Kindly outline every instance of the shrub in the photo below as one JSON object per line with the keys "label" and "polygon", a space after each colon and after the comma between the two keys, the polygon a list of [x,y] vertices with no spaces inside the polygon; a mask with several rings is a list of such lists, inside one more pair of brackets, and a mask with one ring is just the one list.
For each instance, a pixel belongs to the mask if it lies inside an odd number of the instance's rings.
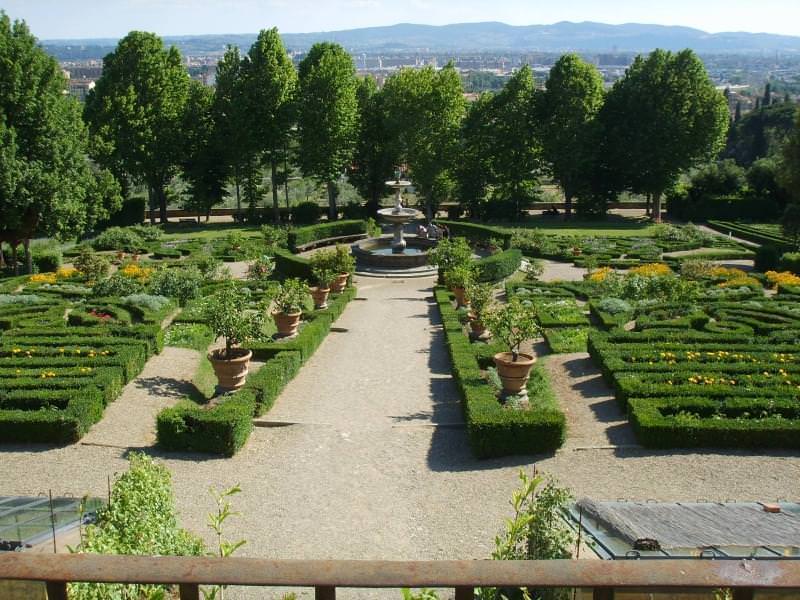
{"label": "shrub", "polygon": [[199,269],[193,266],[174,268],[162,268],[155,271],[150,277],[148,289],[151,294],[176,298],[182,307],[190,300],[200,296],[200,287],[203,282],[203,277]]}
{"label": "shrub", "polygon": [[126,226],[140,224],[145,220],[146,202],[146,198],[142,196],[128,198],[123,200],[120,210],[110,216],[107,224],[113,226]]}
{"label": "shrub", "polygon": [[287,278],[296,277],[308,280],[312,280],[312,271],[309,259],[294,255],[291,252],[283,250],[277,250],[275,254],[276,272],[282,277]]}
{"label": "shrub", "polygon": [[246,289],[240,289],[235,282],[228,280],[215,293],[205,299],[202,305],[202,312],[204,320],[215,334],[215,339],[224,338],[225,348],[219,357],[224,359],[232,357],[232,347],[259,335],[262,327],[262,315],[264,311],[260,310],[253,312],[248,308],[248,297]]}
{"label": "shrub", "polygon": [[468,264],[458,265],[444,272],[445,283],[450,289],[459,288],[466,289],[474,283],[476,278],[474,269],[472,263],[466,263]]}
{"label": "shrub", "polygon": [[32,294],[0,294],[0,307],[14,305],[24,306],[29,305],[33,305],[41,303],[44,301],[42,297]]}
{"label": "shrub", "polygon": [[458,266],[468,265],[472,259],[472,251],[466,239],[460,238],[443,239],[438,242],[437,246],[428,253],[428,260],[430,264],[438,267],[441,272],[447,272]]}
{"label": "shrub", "polygon": [[[108,504],[98,510],[96,523],[86,528],[77,552],[128,555],[199,556],[204,553],[204,545],[199,538],[179,526],[169,470],[143,454],[131,453],[129,457],[129,470],[115,479]],[[167,591],[163,586],[158,586],[80,583],[70,585],[69,596],[80,600],[123,597],[127,598],[154,597]]]}
{"label": "shrub", "polygon": [[310,258],[310,263],[313,279],[318,286],[322,288],[328,288],[338,275],[336,267],[336,262],[337,258],[335,250],[322,250],[313,254]]}
{"label": "shrub", "polygon": [[246,275],[248,280],[257,281],[265,281],[269,279],[275,268],[275,262],[269,255],[263,255],[248,265]]}
{"label": "shrub", "polygon": [[797,275],[800,275],[800,252],[795,252],[791,253],[786,253],[781,256],[779,263],[779,268],[785,271],[789,271]]}
{"label": "shrub", "polygon": [[321,212],[320,206],[315,201],[306,201],[292,207],[290,211],[291,217],[293,223],[303,225],[316,223],[320,216]]}
{"label": "shrub", "polygon": [[535,311],[523,305],[519,297],[513,297],[507,304],[495,307],[485,314],[485,323],[496,338],[504,343],[512,354],[514,362],[518,359],[522,343],[540,336],[541,329],[536,320]]}
{"label": "shrub", "polygon": [[755,252],[754,266],[757,271],[764,272],[777,268],[779,263],[780,255],[779,251],[775,246],[769,245],[762,245],[757,248]]}
{"label": "shrub", "polygon": [[92,287],[92,293],[97,296],[126,296],[139,293],[143,291],[144,287],[137,279],[126,276],[119,272],[113,274],[109,277],[98,282]]}
{"label": "shrub", "polygon": [[510,248],[512,235],[502,229],[481,224],[462,221],[444,220],[435,220],[436,225],[446,225],[452,236],[459,237],[463,237],[474,243],[486,244],[493,238],[501,240],[503,248]]}
{"label": "shrub", "polygon": [[156,313],[160,312],[173,303],[168,297],[159,295],[145,294],[130,294],[119,299],[124,304],[137,307],[143,309]]}
{"label": "shrub", "polygon": [[285,314],[293,314],[301,312],[304,307],[307,303],[309,298],[308,288],[306,284],[298,279],[294,278],[286,280],[280,284],[273,299],[276,309]]}
{"label": "shrub", "polygon": [[508,277],[517,271],[521,265],[522,255],[520,249],[510,249],[476,261],[477,280],[481,282],[496,282]]}
{"label": "shrub", "polygon": [[356,263],[354,258],[351,253],[349,247],[340,244],[336,246],[332,261],[332,268],[338,273],[346,273],[350,274],[354,272]]}
{"label": "shrub", "polygon": [[113,250],[131,252],[137,251],[145,247],[146,243],[135,229],[127,227],[111,227],[96,237],[93,244],[96,250]]}
{"label": "shrub", "polygon": [[603,298],[596,302],[596,305],[598,309],[611,315],[615,315],[632,312],[632,306],[624,300],[618,298],[606,297],[608,298]]}
{"label": "shrub", "polygon": [[284,227],[269,225],[262,225],[260,231],[268,252],[269,253],[273,253],[278,248],[286,248],[288,244],[288,230]]}
{"label": "shrub", "polygon": [[365,221],[359,220],[344,220],[340,221],[330,222],[311,226],[293,229],[288,232],[288,246],[291,251],[296,252],[298,247],[305,246],[319,240],[338,237],[355,236],[362,234],[366,232],[366,225]]}
{"label": "shrub", "polygon": [[61,267],[63,260],[63,256],[60,247],[56,246],[44,246],[42,247],[34,246],[32,250],[32,261],[37,271],[41,273],[46,272],[52,272],[56,271]]}
{"label": "shrub", "polygon": [[140,238],[146,242],[155,242],[160,240],[163,235],[163,231],[161,227],[154,225],[137,224],[129,228],[129,230],[137,234]]}
{"label": "shrub", "polygon": [[86,249],[73,261],[74,266],[78,271],[84,277],[90,282],[97,282],[104,278],[107,274],[110,268],[109,261],[105,258]]}

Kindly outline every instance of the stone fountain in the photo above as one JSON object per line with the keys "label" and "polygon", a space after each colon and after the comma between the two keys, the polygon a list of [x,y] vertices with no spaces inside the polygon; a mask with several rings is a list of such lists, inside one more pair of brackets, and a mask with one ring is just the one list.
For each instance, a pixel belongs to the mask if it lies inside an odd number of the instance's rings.
{"label": "stone fountain", "polygon": [[411,181],[401,180],[398,175],[397,180],[385,182],[387,186],[393,188],[395,193],[395,203],[393,208],[381,209],[377,211],[381,219],[393,225],[393,238],[391,244],[392,254],[402,254],[406,251],[407,244],[403,233],[405,225],[422,216],[420,212],[415,209],[402,207],[402,193],[407,187],[411,185]]}

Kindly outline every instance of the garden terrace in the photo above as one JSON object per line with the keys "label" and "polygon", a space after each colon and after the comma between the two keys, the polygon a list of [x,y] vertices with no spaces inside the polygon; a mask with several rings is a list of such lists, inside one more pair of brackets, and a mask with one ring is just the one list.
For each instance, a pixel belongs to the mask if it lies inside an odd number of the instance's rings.
{"label": "garden terrace", "polygon": [[731,234],[736,237],[758,244],[772,246],[784,251],[796,250],[797,245],[781,234],[780,227],[776,225],[743,223],[734,221],[708,220],[708,226],[726,235]]}

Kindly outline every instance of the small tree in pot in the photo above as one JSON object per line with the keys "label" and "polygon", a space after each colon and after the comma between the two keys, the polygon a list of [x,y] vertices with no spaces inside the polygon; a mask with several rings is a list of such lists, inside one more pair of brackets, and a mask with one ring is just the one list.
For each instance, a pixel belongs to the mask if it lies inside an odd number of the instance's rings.
{"label": "small tree in pot", "polygon": [[337,245],[332,258],[332,267],[335,271],[337,275],[331,285],[331,292],[336,293],[341,293],[344,289],[350,276],[355,270],[355,260],[350,251],[349,247],[342,245]]}
{"label": "small tree in pot", "polygon": [[523,342],[539,337],[541,329],[536,320],[535,313],[532,307],[526,306],[517,298],[513,298],[507,304],[490,309],[483,316],[484,323],[493,333],[495,337],[505,343],[509,347],[509,352],[501,352],[494,355],[494,361],[503,387],[504,395],[525,395],[527,382],[532,368],[536,360],[534,356],[520,351]]}
{"label": "small tree in pot", "polygon": [[491,333],[486,327],[484,321],[484,316],[493,303],[494,297],[494,288],[492,284],[485,283],[481,284],[472,282],[466,289],[466,294],[469,299],[471,311],[470,317],[470,327],[474,335],[480,339],[486,339],[491,337]]}
{"label": "small tree in pot", "polygon": [[204,320],[214,333],[215,339],[224,338],[225,346],[209,353],[208,357],[213,367],[221,388],[228,390],[237,389],[244,385],[248,371],[249,362],[252,356],[252,351],[237,346],[241,343],[259,335],[263,324],[261,311],[249,310],[247,294],[232,281],[227,281],[218,291],[206,298],[202,305],[202,315]]}
{"label": "small tree in pot", "polygon": [[428,259],[429,263],[438,267],[439,281],[439,285],[445,284],[444,273],[458,266],[462,266],[470,264],[472,257],[472,251],[465,238],[458,238],[448,239],[446,238],[439,241],[436,247],[428,252]]}
{"label": "small tree in pot", "polygon": [[310,290],[314,303],[316,309],[323,309],[327,308],[327,301],[332,283],[336,278],[338,274],[334,267],[332,259],[334,257],[332,252],[327,251],[325,252],[319,252],[313,255],[310,260],[312,275],[316,286],[311,288]]}
{"label": "small tree in pot", "polygon": [[445,281],[448,288],[453,291],[457,304],[458,309],[465,306],[470,303],[465,290],[474,283],[476,278],[474,269],[471,263],[458,265],[445,272]]}
{"label": "small tree in pot", "polygon": [[278,335],[282,337],[290,337],[296,335],[299,325],[303,308],[309,297],[308,285],[304,282],[296,279],[288,279],[279,285],[273,300],[275,307],[273,317],[278,331]]}
{"label": "small tree in pot", "polygon": [[248,265],[246,276],[250,280],[263,282],[269,279],[275,268],[275,261],[270,255],[263,255]]}

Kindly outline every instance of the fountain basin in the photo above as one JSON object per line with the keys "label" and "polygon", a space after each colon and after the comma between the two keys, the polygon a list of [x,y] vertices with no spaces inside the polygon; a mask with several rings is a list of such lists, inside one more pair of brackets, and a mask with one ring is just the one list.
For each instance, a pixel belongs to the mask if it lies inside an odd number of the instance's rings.
{"label": "fountain basin", "polygon": [[377,212],[381,219],[389,223],[403,225],[421,217],[422,215],[418,210],[410,208],[385,208],[377,211]]}
{"label": "fountain basin", "polygon": [[351,246],[352,252],[360,266],[381,269],[406,269],[422,267],[428,264],[427,252],[436,245],[436,241],[414,236],[405,236],[406,248],[403,253],[393,253],[392,244],[393,240],[392,236],[383,236],[379,238],[371,238],[357,242]]}

